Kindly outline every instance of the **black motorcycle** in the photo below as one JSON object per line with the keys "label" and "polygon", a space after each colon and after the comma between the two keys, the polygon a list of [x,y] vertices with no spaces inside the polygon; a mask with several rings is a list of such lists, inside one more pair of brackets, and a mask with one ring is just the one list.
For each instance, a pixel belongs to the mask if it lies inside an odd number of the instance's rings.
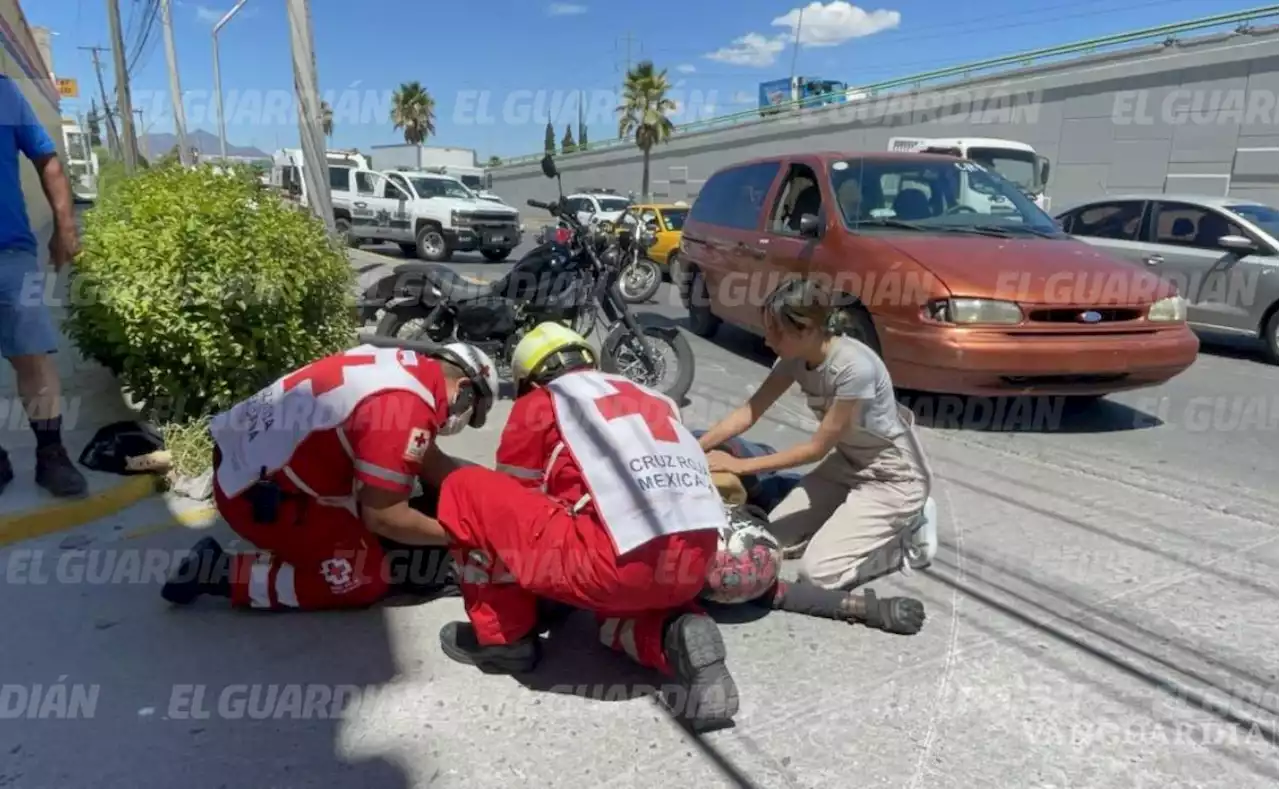
{"label": "black motorcycle", "polygon": [[[632,317],[617,282],[631,244],[638,242],[627,234],[615,235],[582,225],[565,205],[563,191],[555,203],[528,200],[530,206],[547,210],[556,220],[561,232],[550,232],[503,277],[492,283],[474,283],[444,265],[424,263],[406,263],[367,290],[360,306],[365,323],[378,318],[377,336],[467,342],[482,348],[494,358],[503,377],[509,377],[511,354],[524,333],[546,321],[562,322],[588,337],[603,317],[605,339],[601,347],[601,368],[658,391],[680,403],[692,385],[695,359],[686,339],[675,327],[641,325]],[[542,169],[547,178],[560,178],[550,155],[543,160]]]}

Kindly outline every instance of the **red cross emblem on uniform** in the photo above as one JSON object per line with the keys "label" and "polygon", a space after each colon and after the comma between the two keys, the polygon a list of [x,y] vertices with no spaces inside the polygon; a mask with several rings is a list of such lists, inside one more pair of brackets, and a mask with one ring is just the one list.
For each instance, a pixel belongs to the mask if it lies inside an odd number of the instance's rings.
{"label": "red cross emblem on uniform", "polygon": [[370,365],[376,363],[376,357],[371,355],[335,355],[315,362],[287,376],[283,382],[283,389],[287,392],[307,381],[311,382],[312,395],[317,397],[341,387],[345,381],[345,370],[349,367]]}
{"label": "red cross emblem on uniform", "polygon": [[595,399],[597,410],[606,421],[628,416],[640,416],[654,439],[669,443],[678,443],[679,436],[672,422],[677,416],[668,400],[654,395],[629,382],[611,382],[617,393]]}

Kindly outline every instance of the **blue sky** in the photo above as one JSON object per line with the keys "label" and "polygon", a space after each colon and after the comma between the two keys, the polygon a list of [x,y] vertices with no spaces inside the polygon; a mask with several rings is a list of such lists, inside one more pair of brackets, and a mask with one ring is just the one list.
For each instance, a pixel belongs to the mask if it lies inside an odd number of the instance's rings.
{"label": "blue sky", "polygon": [[[681,109],[679,122],[752,108],[759,81],[788,76],[794,52],[797,74],[839,79],[856,86],[960,63],[1262,5],[1248,0],[992,0],[972,5],[946,0],[887,0],[859,7],[843,2],[809,3],[800,26],[802,47],[793,49],[797,0],[654,0],[634,5],[585,0],[549,4],[540,0],[476,0],[464,4],[423,0],[311,0],[319,82],[335,108],[334,147],[363,147],[404,141],[385,116],[391,90],[406,80],[419,80],[437,99],[435,144],[475,148],[483,158],[540,151],[548,112],[562,135],[567,121],[576,124],[578,91],[585,93],[590,138],[600,140],[617,136],[610,110],[629,52],[633,62],[647,57],[669,71]],[[229,142],[270,150],[296,144],[297,126],[291,105],[292,77],[285,0],[251,0],[219,34]],[[58,76],[78,79],[81,98],[64,101],[64,112],[85,112],[97,88],[90,54],[76,47],[110,43],[103,0],[21,0],[28,22],[53,29],[54,69]],[[175,37],[189,127],[217,131],[212,105],[212,25],[234,0],[174,0]],[[149,131],[172,131],[163,44],[158,23],[136,64],[131,85]],[[120,0],[128,53],[133,51],[143,25],[146,0]],[[107,90],[114,88],[113,68],[106,70]]]}

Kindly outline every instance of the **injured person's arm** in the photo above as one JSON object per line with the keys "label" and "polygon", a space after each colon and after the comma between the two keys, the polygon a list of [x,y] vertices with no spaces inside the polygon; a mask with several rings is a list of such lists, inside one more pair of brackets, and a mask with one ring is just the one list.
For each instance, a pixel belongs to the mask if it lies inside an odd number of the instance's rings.
{"label": "injured person's arm", "polygon": [[860,595],[850,591],[826,589],[804,581],[785,582],[780,580],[771,591],[755,601],[759,605],[767,606],[773,609],[838,620],[863,623],[871,627],[897,634],[909,635],[917,633],[923,626],[925,615],[922,603],[914,598],[898,597],[880,599],[868,588]]}
{"label": "injured person's arm", "polygon": [[360,514],[364,525],[374,534],[404,545],[417,546],[448,545],[451,541],[450,536],[436,519],[426,515],[411,506],[404,494],[366,485],[359,493]]}

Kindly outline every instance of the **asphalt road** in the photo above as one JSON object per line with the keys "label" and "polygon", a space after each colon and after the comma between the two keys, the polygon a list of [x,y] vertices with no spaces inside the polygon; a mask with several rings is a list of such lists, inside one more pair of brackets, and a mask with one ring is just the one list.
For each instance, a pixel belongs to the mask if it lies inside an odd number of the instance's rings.
{"label": "asphalt road", "polygon": [[[1277,583],[1277,370],[1237,347],[1210,347],[1190,370],[1161,388],[1112,396],[1092,410],[988,413],[957,399],[948,420],[922,419],[921,433],[935,470],[943,547],[933,569],[873,584],[879,595],[910,594],[924,600],[930,618],[921,634],[907,638],[785,614],[723,625],[744,707],[735,728],[692,741],[645,698],[624,699],[629,684],[654,680],[596,646],[587,621],[556,637],[533,681],[482,675],[444,659],[435,641],[439,625],[462,614],[457,600],[328,615],[260,617],[232,614],[215,605],[170,613],[157,603],[154,584],[17,583],[13,568],[17,549],[65,555],[78,538],[55,538],[0,553],[9,580],[1,609],[0,786],[33,787],[629,787],[633,786],[878,787],[1264,787],[1277,783],[1276,704],[1280,604]],[[724,329],[714,343],[690,336],[699,366],[685,419],[703,425],[737,403],[763,378],[768,362],[745,335]],[[813,426],[799,399],[787,397],[749,436],[783,448]],[[58,682],[100,688],[94,715],[80,719],[37,714]],[[359,687],[358,701],[341,720],[327,719],[286,694],[332,693],[336,686]],[[480,460],[493,449],[496,427],[450,440],[460,453]],[[113,544],[102,526],[101,543],[177,551],[194,539],[180,532]],[[636,310],[648,321],[680,317],[665,287],[657,303]],[[496,276],[505,267],[465,259],[456,264],[465,273]],[[358,256],[366,281],[397,261]]]}

